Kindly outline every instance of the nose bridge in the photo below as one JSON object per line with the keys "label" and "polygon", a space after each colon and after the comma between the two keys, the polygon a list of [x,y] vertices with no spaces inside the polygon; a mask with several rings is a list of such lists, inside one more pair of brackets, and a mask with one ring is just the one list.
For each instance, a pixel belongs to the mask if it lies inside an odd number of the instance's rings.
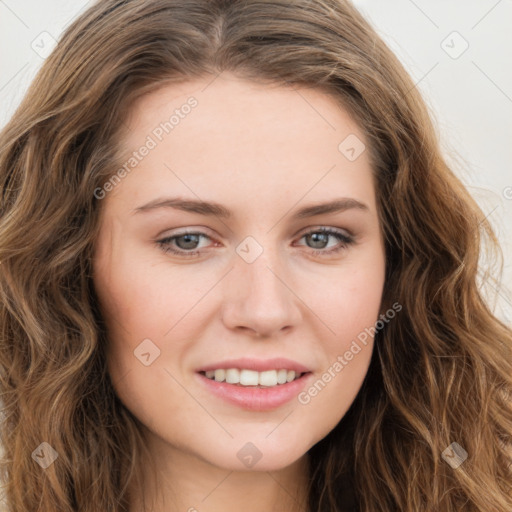
{"label": "nose bridge", "polygon": [[[244,297],[246,301],[252,301],[254,306],[260,309],[266,305],[270,306],[272,301],[276,307],[278,302],[281,303],[290,299],[289,294],[282,282],[277,276],[278,274],[286,274],[285,266],[281,264],[280,259],[279,251],[270,248],[268,243],[265,248],[262,247],[261,253],[252,260],[240,257],[241,261],[237,261],[237,275],[243,288],[245,282],[245,288],[241,292],[241,297]],[[257,249],[249,246],[253,252]]]}
{"label": "nose bridge", "polygon": [[262,254],[257,260],[251,263],[239,263],[239,277],[247,286],[245,295],[246,299],[252,299],[259,302],[261,298],[285,300],[284,286],[282,281],[277,276],[282,265],[276,264],[276,258]]}
{"label": "nose bridge", "polygon": [[267,246],[259,243],[254,238],[249,237],[240,243],[236,250],[237,254],[235,259],[234,270],[231,274],[227,287],[225,316],[224,320],[229,327],[248,328],[253,330],[260,334],[269,335],[286,327],[296,324],[300,317],[296,297],[287,285],[289,274],[282,260],[283,256],[278,249],[269,247],[271,236],[266,236]]}

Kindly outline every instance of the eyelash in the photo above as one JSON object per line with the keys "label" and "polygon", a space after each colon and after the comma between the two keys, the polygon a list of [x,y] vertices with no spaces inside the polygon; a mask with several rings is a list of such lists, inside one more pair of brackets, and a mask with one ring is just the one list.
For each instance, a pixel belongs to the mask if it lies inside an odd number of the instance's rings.
{"label": "eyelash", "polygon": [[[315,249],[312,250],[312,254],[323,256],[335,254],[345,249],[350,245],[354,243],[354,238],[331,228],[318,228],[302,234],[301,239],[309,235],[320,233],[336,237],[342,243],[337,247],[329,250]],[[201,232],[186,231],[157,241],[158,246],[162,249],[164,253],[170,253],[185,257],[192,257],[200,255],[201,251],[193,251],[177,250],[171,247],[170,242],[183,236],[190,235],[198,235],[203,237],[210,238],[209,236]]]}

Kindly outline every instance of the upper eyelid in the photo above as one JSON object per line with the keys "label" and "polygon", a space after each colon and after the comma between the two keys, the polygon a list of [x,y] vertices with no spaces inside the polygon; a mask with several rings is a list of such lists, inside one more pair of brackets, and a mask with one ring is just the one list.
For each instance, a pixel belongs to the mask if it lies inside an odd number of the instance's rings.
{"label": "upper eyelid", "polygon": [[[188,228],[175,228],[179,231],[168,234],[160,235],[156,239],[164,239],[182,236],[188,234],[197,234],[208,237],[212,239],[216,239],[215,235],[211,235],[211,230],[205,227],[195,228]],[[342,228],[328,225],[315,225],[300,230],[293,236],[295,237],[322,230],[330,230],[344,234],[348,237],[355,237],[355,234],[350,230],[346,228]]]}

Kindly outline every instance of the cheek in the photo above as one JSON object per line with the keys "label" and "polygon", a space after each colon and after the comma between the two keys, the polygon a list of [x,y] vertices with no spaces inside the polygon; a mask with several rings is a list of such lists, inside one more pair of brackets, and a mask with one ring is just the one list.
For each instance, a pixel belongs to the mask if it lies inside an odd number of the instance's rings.
{"label": "cheek", "polygon": [[367,374],[374,346],[375,325],[378,319],[381,296],[380,287],[375,285],[364,289],[364,293],[348,288],[334,297],[332,309],[323,311],[326,321],[334,333],[324,334],[321,340],[324,356],[322,368],[311,382],[297,397],[298,402],[308,416],[312,418],[312,422],[315,426],[314,433],[317,439],[324,437],[333,429],[346,413],[355,399]]}
{"label": "cheek", "polygon": [[134,337],[142,335],[146,337],[161,337],[166,330],[170,328],[175,314],[183,309],[184,303],[188,303],[187,297],[193,294],[193,287],[185,274],[179,269],[171,275],[164,261],[150,261],[147,254],[135,247],[128,247],[123,251],[117,251],[102,271],[97,273],[95,285],[105,319],[112,333],[116,333],[121,326]]}
{"label": "cheek", "polygon": [[[129,385],[127,381],[141,377],[142,382],[151,381],[156,375],[154,369],[165,364],[169,366],[169,355],[180,358],[190,350],[190,340],[199,327],[197,312],[201,311],[200,298],[216,283],[211,273],[194,271],[192,266],[171,268],[165,261],[149,261],[147,253],[133,249],[115,253],[107,265],[103,265],[95,277],[95,286],[108,333],[107,362],[113,382],[119,381],[130,371],[131,378],[123,380],[125,387]],[[151,373],[135,357],[140,351],[145,347],[144,353],[150,352],[151,366]],[[172,351],[166,350],[169,346],[168,340],[172,340]],[[136,396],[137,390],[130,391],[132,396]],[[153,384],[158,388],[158,378]]]}
{"label": "cheek", "polygon": [[348,259],[336,269],[329,268],[323,269],[321,274],[317,274],[312,278],[308,277],[302,288],[305,299],[312,312],[320,318],[326,328],[324,338],[330,347],[330,351],[342,349],[352,339],[369,327],[374,325],[378,318],[381,304],[385,270],[384,258],[377,246],[374,252],[358,255],[353,258]]}
{"label": "cheek", "polygon": [[313,407],[322,416],[323,424],[326,433],[335,426],[351,405],[357,394],[367,373],[372,354],[377,323],[380,311],[385,271],[384,257],[378,248],[365,259],[361,258],[347,263],[334,278],[328,279],[316,279],[317,285],[322,284],[323,293],[308,293],[308,304],[324,325],[321,336],[317,333],[322,342],[325,357],[322,370],[315,381],[298,397],[301,404],[307,408]]}

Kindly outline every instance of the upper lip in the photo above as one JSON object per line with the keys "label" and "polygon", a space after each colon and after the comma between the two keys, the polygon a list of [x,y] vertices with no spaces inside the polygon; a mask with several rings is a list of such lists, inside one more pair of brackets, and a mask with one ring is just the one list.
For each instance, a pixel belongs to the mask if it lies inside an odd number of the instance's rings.
{"label": "upper lip", "polygon": [[199,368],[196,372],[202,372],[220,369],[228,369],[233,368],[253,370],[260,372],[270,370],[276,370],[283,369],[292,370],[298,373],[306,373],[311,371],[307,367],[299,363],[286,358],[259,359],[243,358],[220,361],[206,365]]}

